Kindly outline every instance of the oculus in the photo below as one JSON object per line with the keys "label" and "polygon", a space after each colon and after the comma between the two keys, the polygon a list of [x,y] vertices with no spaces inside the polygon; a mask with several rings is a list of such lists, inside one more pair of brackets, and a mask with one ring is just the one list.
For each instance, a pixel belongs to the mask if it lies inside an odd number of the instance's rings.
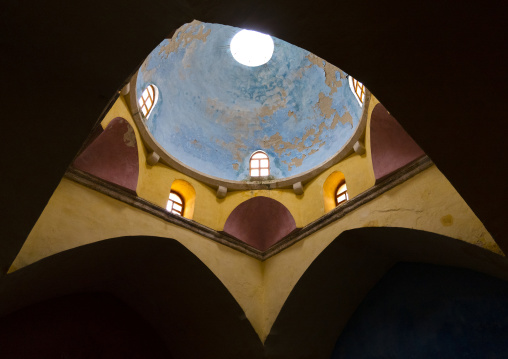
{"label": "oculus", "polygon": [[268,35],[249,30],[240,30],[233,38],[230,44],[230,48],[232,55],[237,62],[250,67],[256,67],[267,63],[272,57],[274,50],[274,43],[272,38]]}

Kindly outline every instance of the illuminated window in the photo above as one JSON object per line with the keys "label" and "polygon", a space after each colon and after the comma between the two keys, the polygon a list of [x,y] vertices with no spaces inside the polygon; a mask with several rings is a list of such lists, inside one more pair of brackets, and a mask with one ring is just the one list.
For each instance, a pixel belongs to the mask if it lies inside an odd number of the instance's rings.
{"label": "illuminated window", "polygon": [[139,98],[138,103],[141,110],[143,114],[146,118],[148,118],[158,98],[158,89],[153,85],[149,85],[143,92],[141,97]]}
{"label": "illuminated window", "polygon": [[176,214],[182,216],[184,208],[184,204],[183,199],[179,194],[173,191],[171,191],[169,197],[166,208],[170,213]]}
{"label": "illuminated window", "polygon": [[351,89],[360,105],[363,106],[364,99],[365,95],[365,86],[360,82],[355,79],[351,76],[349,76],[349,84]]}
{"label": "illuminated window", "polygon": [[342,204],[348,200],[347,187],[345,182],[342,182],[338,187],[336,193],[336,205]]}
{"label": "illuminated window", "polygon": [[231,52],[235,60],[242,64],[250,67],[254,67],[262,65],[268,62],[272,57],[274,50],[274,43],[272,38],[268,35],[249,30],[240,30],[232,39],[230,46]]}
{"label": "illuminated window", "polygon": [[269,176],[270,171],[269,166],[269,159],[265,152],[260,151],[256,151],[251,157],[250,162],[250,176],[252,177]]}

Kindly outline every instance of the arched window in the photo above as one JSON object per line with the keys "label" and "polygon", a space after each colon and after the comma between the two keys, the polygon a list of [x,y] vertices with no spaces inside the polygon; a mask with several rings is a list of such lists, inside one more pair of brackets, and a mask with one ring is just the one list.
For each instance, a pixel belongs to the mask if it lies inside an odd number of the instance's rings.
{"label": "arched window", "polygon": [[[345,175],[339,171],[333,171],[327,178],[323,184],[323,192],[324,208],[324,212],[327,213],[333,210],[337,207],[339,198],[339,202],[344,200],[344,197],[340,196],[338,199],[338,194],[342,194],[342,185],[344,185],[344,189],[348,189],[345,187],[346,181]],[[346,193],[346,200],[349,199],[349,195],[350,194]]]}
{"label": "arched window", "polygon": [[194,213],[196,194],[196,192],[193,186],[188,182],[184,180],[180,179],[175,179],[172,184],[169,191],[169,199],[167,203],[167,210],[172,213],[180,215],[188,219],[192,219]]}
{"label": "arched window", "polygon": [[363,106],[364,99],[365,95],[365,87],[362,83],[355,79],[351,76],[349,76],[349,84],[352,91],[360,105]]}
{"label": "arched window", "polygon": [[342,203],[346,202],[349,198],[348,199],[347,187],[345,182],[343,182],[337,187],[336,196],[336,205],[342,204]]}
{"label": "arched window", "polygon": [[141,111],[146,118],[148,118],[158,98],[158,88],[153,85],[149,85],[143,92],[141,97],[139,98],[138,103],[141,110]]}
{"label": "arched window", "polygon": [[176,214],[181,216],[183,215],[184,207],[184,203],[183,199],[181,195],[174,191],[171,191],[169,195],[169,199],[167,203],[166,209],[171,213]]}
{"label": "arched window", "polygon": [[266,153],[261,151],[257,151],[250,157],[250,176],[253,177],[269,176],[270,172],[269,159]]}

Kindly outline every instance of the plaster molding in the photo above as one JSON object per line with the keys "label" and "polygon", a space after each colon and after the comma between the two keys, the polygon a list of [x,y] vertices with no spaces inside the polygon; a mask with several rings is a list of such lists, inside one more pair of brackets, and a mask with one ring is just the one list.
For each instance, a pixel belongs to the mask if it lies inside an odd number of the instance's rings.
{"label": "plaster molding", "polygon": [[[140,135],[142,141],[149,152],[157,152],[160,156],[160,162],[178,171],[215,188],[222,186],[232,190],[280,189],[285,188],[291,188],[294,183],[300,182],[304,183],[318,175],[342,160],[354,152],[354,146],[364,133],[367,123],[368,112],[371,95],[370,91],[366,89],[362,113],[357,129],[344,146],[337,151],[335,155],[326,160],[321,164],[309,170],[297,175],[275,180],[257,181],[236,181],[223,179],[205,174],[183,163],[171,155],[161,146],[158,143],[149,131],[137,106],[137,95],[135,90],[129,92],[129,108]],[[136,80],[138,75],[138,71],[131,77],[130,84],[131,88],[136,89]]]}
{"label": "plaster molding", "polygon": [[296,195],[302,195],[304,192],[303,187],[301,182],[298,182],[293,184],[293,189]]}
{"label": "plaster molding", "polygon": [[226,197],[227,193],[227,187],[221,186],[219,186],[216,194],[217,198],[222,199]]}
{"label": "plaster molding", "polygon": [[84,186],[94,190],[146,212],[173,224],[192,231],[200,235],[262,261],[266,260],[328,225],[342,218],[351,212],[430,167],[434,164],[428,156],[424,156],[388,176],[379,183],[302,228],[301,230],[294,231],[265,251],[258,250],[234,237],[222,232],[217,231],[192,220],[170,213],[165,209],[138,197],[135,192],[105,181],[101,179],[72,167],[68,168],[65,177]]}
{"label": "plaster molding", "polygon": [[155,164],[159,162],[160,158],[160,156],[155,152],[151,152],[147,157],[146,161],[150,166],[154,166]]}
{"label": "plaster molding", "polygon": [[235,238],[221,233],[199,223],[178,215],[172,214],[165,209],[137,196],[135,192],[126,189],[106,181],[72,167],[70,167],[65,174],[65,177],[84,186],[99,192],[162,219],[167,222],[190,230],[204,237],[239,251],[257,259],[262,261],[262,252],[255,249]]}
{"label": "plaster molding", "polygon": [[365,154],[366,153],[366,149],[364,143],[362,141],[358,140],[354,145],[354,151],[360,156]]}
{"label": "plaster molding", "polygon": [[127,96],[129,94],[130,90],[130,82],[129,82],[122,88],[121,93],[122,96]]}

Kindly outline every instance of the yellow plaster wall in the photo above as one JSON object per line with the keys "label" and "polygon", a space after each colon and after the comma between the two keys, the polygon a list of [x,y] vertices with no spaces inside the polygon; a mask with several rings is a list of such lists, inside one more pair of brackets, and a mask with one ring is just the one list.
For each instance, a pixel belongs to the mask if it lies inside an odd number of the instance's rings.
{"label": "yellow plaster wall", "polygon": [[480,221],[452,186],[434,165],[428,169],[366,204],[342,218],[264,262],[264,285],[265,289],[264,320],[264,327],[261,332],[268,333],[289,294],[301,276],[317,256],[342,232],[349,229],[365,227],[402,227],[428,231],[463,240],[502,255],[503,253]]}
{"label": "yellow plaster wall", "polygon": [[11,267],[10,272],[23,267],[43,258],[68,249],[110,238],[134,235],[151,235],[176,239],[198,257],[221,281],[237,301],[260,336],[262,312],[263,292],[261,263],[257,260],[181,227],[168,223],[161,219],[64,178],[55,191]]}
{"label": "yellow plaster wall", "polygon": [[[359,208],[348,215],[262,263],[250,257],[132,207],[66,179],[61,182],[29,236],[13,265],[11,271],[61,251],[108,238],[129,235],[150,235],[174,238],[198,256],[224,284],[238,302],[260,337],[264,340],[291,290],[308,267],[324,248],[344,230],[368,226],[395,226],[425,230],[464,240],[502,254],[490,235],[460,196],[436,167],[432,167]],[[375,181],[371,161],[369,124],[372,110],[378,102],[373,96],[370,101],[365,139],[366,155],[353,154],[305,184],[303,195],[298,196],[291,190],[262,190],[229,192],[225,199],[217,199],[214,189],[162,164],[146,165],[146,152],[124,99],[120,97],[102,122],[104,128],[115,117],[123,117],[133,125],[137,137],[140,169],[137,191],[138,196],[165,208],[171,185],[177,178],[188,182],[196,192],[193,220],[216,230],[222,230],[226,219],[237,205],[255,196],[267,196],[284,204],[294,216],[297,227],[302,227],[325,214],[323,195],[323,184],[331,173],[340,170],[345,176],[351,198],[373,186]]]}
{"label": "yellow plaster wall", "polygon": [[348,192],[351,198],[373,186],[375,181],[370,152],[370,132],[369,127],[372,110],[378,102],[372,95],[369,105],[365,141],[367,153],[361,157],[354,153],[304,185],[304,195],[296,195],[292,189],[239,191],[229,192],[225,199],[217,199],[215,189],[175,170],[159,163],[154,166],[146,164],[147,151],[143,144],[139,132],[131,115],[126,100],[121,95],[101,123],[104,129],[114,117],[123,117],[133,126],[137,140],[139,159],[139,173],[137,189],[137,195],[165,209],[172,182],[179,179],[190,183],[196,191],[194,206],[193,220],[216,230],[223,230],[225,222],[232,211],[241,203],[256,196],[264,196],[277,200],[287,207],[294,217],[297,227],[303,227],[325,214],[323,199],[323,185],[329,174],[335,171],[340,171],[345,175],[348,186]]}
{"label": "yellow plaster wall", "polygon": [[[369,226],[395,226],[430,231],[466,241],[498,253],[502,253],[482,224],[443,175],[434,166],[359,208],[338,221],[324,228],[262,263],[248,256],[184,229],[67,179],[63,179],[37,222],[12,266],[10,272],[41,259],[65,250],[104,239],[128,235],[151,235],[176,239],[203,261],[222,282],[241,306],[260,338],[264,340],[291,290],[308,267],[324,248],[344,230]],[[284,191],[266,191],[272,194],[284,195]],[[241,192],[232,195],[243,196]],[[236,200],[241,203],[243,197]]]}

